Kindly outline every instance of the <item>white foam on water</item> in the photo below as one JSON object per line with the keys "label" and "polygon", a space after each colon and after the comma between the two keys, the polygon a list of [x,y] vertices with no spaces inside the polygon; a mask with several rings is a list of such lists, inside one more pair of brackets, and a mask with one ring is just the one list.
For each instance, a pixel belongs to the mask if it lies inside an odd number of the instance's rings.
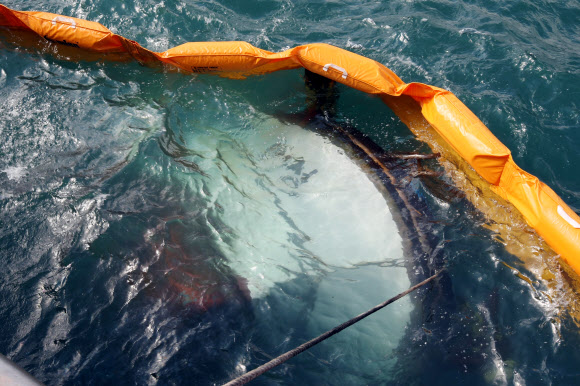
{"label": "white foam on water", "polygon": [[2,170],[7,176],[9,180],[15,181],[19,181],[22,177],[26,176],[27,172],[27,168],[23,166],[9,166]]}
{"label": "white foam on water", "polygon": [[365,18],[364,17],[363,22],[373,26],[376,26],[376,22],[371,18]]}

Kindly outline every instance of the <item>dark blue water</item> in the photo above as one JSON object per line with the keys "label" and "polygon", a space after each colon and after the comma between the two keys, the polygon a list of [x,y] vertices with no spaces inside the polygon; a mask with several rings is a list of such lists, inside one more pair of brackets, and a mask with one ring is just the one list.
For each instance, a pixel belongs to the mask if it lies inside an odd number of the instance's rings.
{"label": "dark blue water", "polygon": [[[411,178],[412,166],[397,167],[405,195],[424,213],[418,230],[410,227],[409,217],[391,189],[372,184],[373,172],[341,139],[318,135],[291,122],[302,122],[307,96],[301,71],[289,71],[241,81],[163,73],[128,63],[69,62],[45,53],[17,49],[0,40],[0,134],[0,351],[46,384],[220,384],[390,297],[440,267],[448,268],[437,283],[348,330],[254,382],[260,384],[577,384],[580,380],[576,276],[562,269],[552,251],[524,224],[486,216],[453,188],[454,177]],[[580,181],[575,164],[580,161],[580,2],[488,2],[406,1],[378,2],[204,1],[58,1],[5,1],[8,8],[40,10],[90,19],[157,52],[188,41],[245,40],[263,49],[278,51],[304,43],[325,42],[354,51],[387,65],[405,81],[418,81],[450,89],[511,149],[516,163],[551,186],[576,212],[580,212]],[[336,120],[359,129],[389,152],[430,151],[378,100],[340,86]],[[423,234],[431,250],[427,255],[419,242]],[[428,162],[430,169],[445,170],[436,162]]]}

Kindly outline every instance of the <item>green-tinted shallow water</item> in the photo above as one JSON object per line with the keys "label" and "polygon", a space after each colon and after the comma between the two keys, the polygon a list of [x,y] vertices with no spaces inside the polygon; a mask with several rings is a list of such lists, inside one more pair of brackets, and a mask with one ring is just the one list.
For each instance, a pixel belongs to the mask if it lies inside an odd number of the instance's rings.
{"label": "green-tinted shallow water", "polygon": [[[259,379],[254,384],[579,384],[579,330],[568,310],[569,277],[558,271],[550,284],[510,253],[486,226],[486,219],[446,185],[450,179],[407,179],[404,190],[427,216],[419,225],[434,251],[430,260],[417,249],[417,233],[394,228],[387,204],[398,220],[397,202],[375,188],[355,155],[336,141],[275,118],[302,113],[306,97],[301,71],[290,71],[242,81],[161,73],[132,64],[72,63],[45,54],[9,49],[0,40],[0,252],[0,351],[46,384],[220,384],[386,299],[441,265],[448,269],[437,285],[421,291]],[[273,52],[306,43],[325,42],[365,55],[387,65],[405,81],[419,81],[450,89],[512,150],[515,162],[550,185],[578,214],[580,210],[580,179],[576,165],[580,160],[580,2],[450,2],[446,1],[322,2],[62,1],[5,1],[9,8],[58,13],[93,20],[158,52],[188,41],[244,40]],[[372,137],[385,151],[428,151],[380,101],[341,86],[338,117]],[[537,244],[528,249],[541,261],[553,262],[553,254]],[[502,262],[517,269],[532,281],[524,281]],[[207,299],[196,300],[204,290]],[[409,176],[403,167],[398,176]]]}

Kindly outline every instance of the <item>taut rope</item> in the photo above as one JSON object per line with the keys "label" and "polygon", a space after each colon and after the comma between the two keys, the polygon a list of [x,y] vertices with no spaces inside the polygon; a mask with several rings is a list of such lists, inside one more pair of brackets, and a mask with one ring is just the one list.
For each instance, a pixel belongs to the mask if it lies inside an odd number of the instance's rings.
{"label": "taut rope", "polygon": [[309,341],[277,357],[263,365],[246,373],[239,377],[223,385],[224,386],[239,386],[247,383],[275,367],[283,363],[289,359],[301,353],[332,336],[392,303],[430,282],[439,275],[440,271],[423,281],[411,287],[405,291],[395,296],[365,312]]}

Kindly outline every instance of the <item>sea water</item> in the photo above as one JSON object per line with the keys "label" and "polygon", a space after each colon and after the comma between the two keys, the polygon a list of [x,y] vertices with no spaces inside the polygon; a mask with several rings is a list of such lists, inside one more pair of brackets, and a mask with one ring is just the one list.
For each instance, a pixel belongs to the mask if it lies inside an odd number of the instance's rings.
{"label": "sea water", "polygon": [[[568,384],[577,382],[578,328],[568,302],[567,276],[558,271],[543,276],[509,253],[487,219],[450,187],[453,182],[447,175],[430,182],[412,176],[414,165],[399,165],[400,183],[425,214],[419,233],[427,233],[433,253],[421,254],[415,246],[418,233],[405,229],[404,210],[376,175],[348,145],[302,122],[308,98],[300,70],[240,80],[159,72],[132,64],[69,61],[3,45],[0,61],[0,131],[3,139],[0,149],[0,276],[0,351],[46,384],[220,384],[294,347],[405,289],[435,267],[447,267],[438,284],[404,299],[262,377],[255,384],[441,384],[471,382],[477,384]],[[453,90],[512,151],[516,162],[552,187],[578,212],[580,181],[573,168],[580,146],[578,134],[578,4],[402,2],[257,2],[94,2],[4,3],[15,9],[48,11],[99,21],[112,30],[158,51],[189,41],[243,40],[272,51],[318,41],[334,44],[382,62],[407,81],[422,81]],[[387,152],[429,152],[379,100],[340,86],[337,121],[366,133]],[[538,261],[555,259],[540,242],[528,249]]]}

